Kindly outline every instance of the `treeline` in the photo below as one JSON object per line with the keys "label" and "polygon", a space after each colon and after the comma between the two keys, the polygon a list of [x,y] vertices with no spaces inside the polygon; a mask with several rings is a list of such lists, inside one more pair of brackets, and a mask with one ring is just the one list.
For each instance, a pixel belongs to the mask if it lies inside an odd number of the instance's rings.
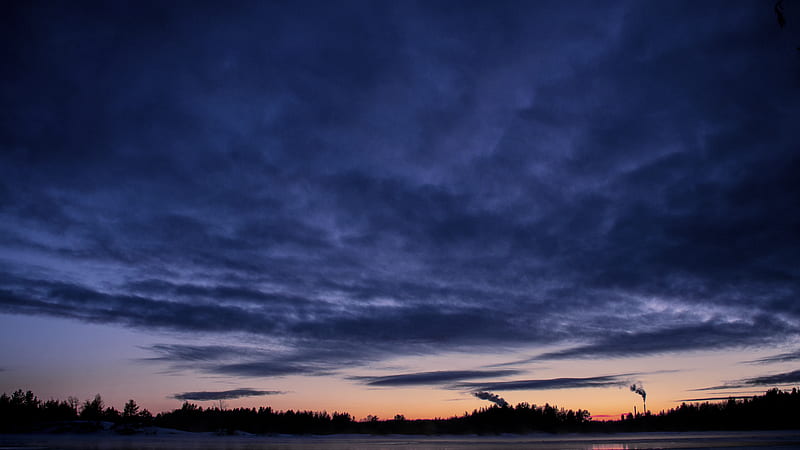
{"label": "treeline", "polygon": [[113,407],[105,407],[103,400],[99,394],[81,404],[77,398],[70,397],[66,400],[52,400],[42,401],[30,391],[17,390],[10,395],[3,393],[0,397],[0,432],[57,431],[95,431],[101,427],[101,422],[109,422],[118,426],[119,431],[152,424],[154,418],[148,410],[140,408],[134,400],[129,400],[125,405],[122,412]]}
{"label": "treeline", "polygon": [[368,416],[364,421],[357,421],[348,413],[335,413],[304,411],[275,411],[268,407],[224,409],[213,408],[205,409],[185,402],[182,408],[156,416],[155,423],[159,426],[190,431],[213,431],[230,432],[237,430],[260,434],[278,433],[301,434],[365,433],[372,434],[451,434],[550,431],[579,431],[580,426],[590,420],[588,411],[576,411],[560,409],[547,405],[539,407],[523,403],[512,408],[494,406],[475,410],[460,417],[441,419],[406,420],[401,414],[389,420],[381,420],[375,416]]}
{"label": "treeline", "polygon": [[607,423],[606,428],[616,431],[689,431],[712,430],[761,430],[784,429],[800,429],[800,392],[796,387],[789,391],[783,391],[779,389],[771,389],[763,395],[737,400],[732,398],[722,402],[684,403],[678,407],[656,414],[639,414],[635,416],[629,414],[618,421]]}
{"label": "treeline", "polygon": [[743,400],[730,399],[725,402],[683,404],[676,408],[656,414],[624,415],[619,421],[594,422],[586,410],[567,410],[549,405],[539,406],[522,403],[515,406],[489,406],[446,419],[407,420],[400,414],[386,421],[372,415],[359,422],[351,414],[304,411],[276,411],[269,407],[221,409],[216,407],[206,408],[187,402],[180,408],[153,416],[148,410],[141,410],[134,400],[129,400],[121,411],[105,406],[100,395],[81,403],[76,399],[40,401],[32,392],[18,391],[0,396],[0,432],[89,432],[109,427],[120,433],[140,432],[146,427],[152,426],[199,432],[233,433],[239,431],[261,434],[325,434],[348,433],[383,434],[480,434],[548,432],[688,431],[695,430],[800,429],[800,394],[795,388],[791,392],[772,389],[763,395]]}
{"label": "treeline", "polygon": [[117,432],[128,433],[152,426],[196,432],[215,432],[223,434],[239,431],[260,434],[327,434],[350,433],[381,434],[454,434],[477,433],[522,433],[538,431],[556,432],[561,431],[581,431],[590,421],[589,411],[560,409],[549,405],[539,406],[522,403],[515,407],[499,406],[484,407],[458,417],[439,419],[407,420],[400,414],[389,420],[381,420],[375,416],[368,416],[364,421],[358,421],[348,413],[303,411],[277,411],[269,407],[221,409],[216,407],[204,408],[186,401],[181,408],[154,416],[146,410],[140,411],[134,400],[130,400],[121,412],[112,407],[104,407],[100,394],[80,404],[76,399],[40,401],[31,391],[24,392],[20,390],[10,395],[3,394],[0,398],[0,432],[91,432],[103,428],[106,421]]}

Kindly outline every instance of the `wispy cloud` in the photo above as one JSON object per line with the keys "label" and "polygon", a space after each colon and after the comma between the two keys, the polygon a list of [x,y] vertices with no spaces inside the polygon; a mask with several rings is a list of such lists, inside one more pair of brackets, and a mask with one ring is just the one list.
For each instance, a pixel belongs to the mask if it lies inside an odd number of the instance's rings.
{"label": "wispy cloud", "polygon": [[350,361],[354,364],[360,364],[370,360],[375,355],[350,348],[338,348],[320,343],[318,347],[312,348],[297,346],[288,350],[280,350],[230,345],[223,346],[211,345],[158,344],[144,348],[156,354],[156,356],[142,359],[142,361],[168,364],[175,369],[190,369],[217,374],[250,377],[270,377],[292,375],[322,375],[331,373],[345,361]]}
{"label": "wispy cloud", "polygon": [[788,372],[745,379],[743,384],[752,385],[759,385],[764,386],[781,384],[800,383],[800,370],[797,370]]}
{"label": "wispy cloud", "polygon": [[696,391],[723,390],[728,389],[739,389],[744,387],[757,386],[774,386],[800,383],[800,369],[794,371],[781,373],[741,379],[742,380],[733,381],[722,385],[693,389]]}
{"label": "wispy cloud", "polygon": [[172,397],[179,400],[194,401],[199,401],[222,400],[235,399],[247,397],[274,395],[282,394],[285,392],[270,390],[259,390],[247,388],[236,389],[223,391],[205,391],[187,392],[176,394]]}
{"label": "wispy cloud", "polygon": [[394,387],[401,386],[429,385],[446,384],[456,381],[480,378],[485,378],[500,377],[520,373],[516,370],[496,370],[492,371],[484,370],[460,370],[456,371],[441,371],[423,372],[402,374],[383,376],[357,376],[349,378],[371,386],[390,386]]}
{"label": "wispy cloud", "polygon": [[676,402],[698,402],[719,401],[723,401],[731,399],[743,399],[752,398],[752,396],[735,396],[730,396],[707,397],[699,398],[694,398],[674,400]]}
{"label": "wispy cloud", "polygon": [[776,339],[782,339],[785,334],[776,335],[773,331],[773,327],[783,330],[788,335],[796,332],[792,326],[764,315],[759,315],[751,320],[732,322],[722,322],[710,321],[698,324],[684,325],[651,331],[617,333],[597,339],[594,343],[539,355],[528,361],[583,358],[592,359],[615,357],[630,357],[671,352],[716,349],[764,344]]}
{"label": "wispy cloud", "polygon": [[571,389],[613,387],[623,387],[628,385],[629,381],[629,377],[636,374],[620,374],[614,375],[579,378],[562,378],[503,381],[480,383],[460,383],[454,387],[474,390],[489,391],[532,390]]}
{"label": "wispy cloud", "polygon": [[743,363],[752,364],[757,364],[774,363],[795,361],[800,360],[800,350],[796,350],[798,351],[789,352],[775,355],[754,360],[746,361]]}

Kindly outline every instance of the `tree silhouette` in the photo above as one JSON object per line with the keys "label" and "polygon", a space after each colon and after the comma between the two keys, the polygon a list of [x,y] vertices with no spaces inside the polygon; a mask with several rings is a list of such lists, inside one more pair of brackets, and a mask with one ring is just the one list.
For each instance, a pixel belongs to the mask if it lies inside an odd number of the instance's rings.
{"label": "tree silhouette", "polygon": [[112,430],[122,434],[142,432],[141,426],[148,424],[187,431],[229,433],[239,430],[262,434],[275,433],[298,434],[365,433],[374,434],[479,434],[553,432],[597,432],[798,429],[797,412],[800,408],[800,392],[771,389],[763,395],[742,399],[730,399],[715,403],[685,403],[673,409],[659,413],[627,414],[617,421],[599,422],[592,421],[589,412],[584,410],[568,410],[548,404],[540,406],[522,402],[513,407],[494,405],[451,418],[409,420],[399,414],[392,419],[382,420],[372,414],[364,421],[356,422],[350,414],[307,411],[276,411],[269,407],[224,409],[216,407],[206,409],[186,401],[180,408],[153,416],[146,410],[142,410],[132,398],[124,406],[122,413],[110,406],[106,409],[99,394],[82,405],[79,422],[72,401],[49,400],[43,403],[32,392],[20,390],[0,396],[0,432],[91,432],[99,429],[99,424],[85,421],[105,420],[114,423]]}
{"label": "tree silhouette", "polygon": [[122,415],[123,419],[130,421],[138,417],[139,411],[139,407],[133,399],[130,399],[124,406]]}
{"label": "tree silhouette", "polygon": [[86,400],[83,405],[80,414],[81,419],[87,420],[100,421],[102,418],[104,410],[103,411],[104,404],[102,398],[100,394],[96,394],[93,400]]}

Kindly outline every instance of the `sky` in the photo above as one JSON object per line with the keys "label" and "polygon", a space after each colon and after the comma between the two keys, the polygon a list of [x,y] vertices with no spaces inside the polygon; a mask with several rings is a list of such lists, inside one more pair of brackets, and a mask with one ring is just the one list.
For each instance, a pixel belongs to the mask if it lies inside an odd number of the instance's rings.
{"label": "sky", "polygon": [[647,409],[657,411],[694,399],[723,398],[800,385],[800,139],[800,2],[784,1],[785,27],[779,26],[772,1],[346,1],[331,2],[4,1],[0,9],[0,392],[31,389],[42,398],[92,398],[96,392],[119,410],[129,397],[154,412],[177,408],[186,400],[207,406],[253,406],[350,412],[356,416],[446,417],[493,404],[491,398],[588,410],[596,417],[614,417],[645,406],[631,384],[647,390]]}

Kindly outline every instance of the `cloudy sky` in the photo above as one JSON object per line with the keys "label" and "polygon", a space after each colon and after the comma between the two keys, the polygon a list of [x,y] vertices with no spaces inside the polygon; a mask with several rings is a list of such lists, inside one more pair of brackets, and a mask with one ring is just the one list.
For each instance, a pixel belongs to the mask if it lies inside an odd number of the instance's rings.
{"label": "cloudy sky", "polygon": [[492,404],[472,394],[487,391],[511,402],[550,403],[612,416],[643,405],[629,384],[644,385],[653,411],[685,399],[740,395],[800,384],[800,160],[797,129],[800,109],[800,2],[785,1],[786,27],[779,28],[771,1],[359,2],[3,2],[0,18],[0,340],[0,391],[31,389],[43,398],[101,394],[118,409],[128,397],[157,412],[187,401],[253,405],[415,417],[446,416]]}

